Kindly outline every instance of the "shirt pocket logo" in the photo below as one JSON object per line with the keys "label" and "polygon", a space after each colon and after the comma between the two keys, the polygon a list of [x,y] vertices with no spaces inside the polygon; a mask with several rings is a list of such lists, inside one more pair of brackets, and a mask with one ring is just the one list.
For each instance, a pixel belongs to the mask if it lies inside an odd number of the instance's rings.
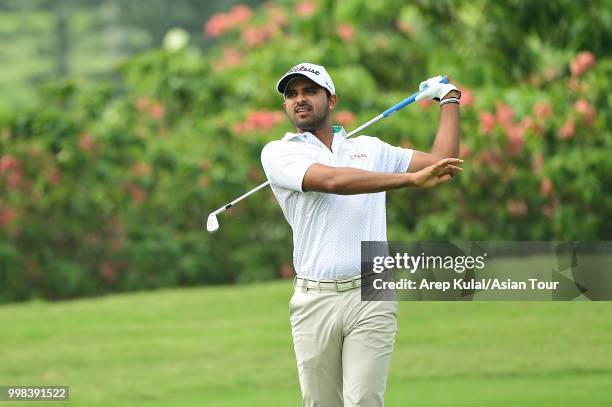
{"label": "shirt pocket logo", "polygon": [[349,156],[350,160],[360,159],[364,159],[368,157],[367,156],[365,153],[361,153],[357,152],[358,153],[350,154]]}

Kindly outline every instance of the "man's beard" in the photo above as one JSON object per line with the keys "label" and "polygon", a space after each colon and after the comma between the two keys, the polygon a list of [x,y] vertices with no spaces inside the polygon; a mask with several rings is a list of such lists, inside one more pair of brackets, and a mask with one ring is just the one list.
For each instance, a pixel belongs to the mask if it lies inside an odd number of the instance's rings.
{"label": "man's beard", "polygon": [[330,111],[324,110],[317,116],[313,114],[313,117],[307,120],[299,121],[295,118],[290,118],[295,127],[302,131],[306,131],[313,132],[322,128],[326,121]]}

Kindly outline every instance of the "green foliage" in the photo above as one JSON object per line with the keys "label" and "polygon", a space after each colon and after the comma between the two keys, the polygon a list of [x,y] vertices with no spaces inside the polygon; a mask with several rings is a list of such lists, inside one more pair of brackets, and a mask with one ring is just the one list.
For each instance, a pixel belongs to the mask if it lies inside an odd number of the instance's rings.
{"label": "green foliage", "polygon": [[[205,26],[212,46],[204,51],[192,45],[177,50],[157,49],[133,57],[120,66],[120,81],[89,86],[72,78],[40,86],[38,104],[30,109],[19,109],[0,117],[0,302],[38,297],[61,298],[166,286],[253,281],[289,274],[291,259],[291,231],[269,190],[261,191],[219,217],[222,229],[212,236],[203,231],[207,214],[265,180],[258,157],[264,144],[292,130],[274,88],[277,78],[294,64],[307,60],[326,65],[334,79],[339,96],[338,122],[351,130],[412,93],[420,81],[437,74],[447,74],[463,89],[462,152],[466,170],[453,182],[432,190],[402,190],[388,194],[389,239],[547,240],[552,239],[611,239],[612,165],[606,158],[611,147],[610,82],[612,66],[607,45],[597,39],[608,34],[609,11],[582,6],[582,14],[574,22],[574,2],[550,4],[514,2],[421,2],[411,4],[389,1],[321,2],[281,2],[264,4],[248,18],[215,26],[215,15]],[[368,134],[398,145],[430,151],[439,116],[437,106],[418,102],[367,130]],[[574,36],[565,36],[562,24],[569,24]],[[230,10],[224,18],[235,18]]]}

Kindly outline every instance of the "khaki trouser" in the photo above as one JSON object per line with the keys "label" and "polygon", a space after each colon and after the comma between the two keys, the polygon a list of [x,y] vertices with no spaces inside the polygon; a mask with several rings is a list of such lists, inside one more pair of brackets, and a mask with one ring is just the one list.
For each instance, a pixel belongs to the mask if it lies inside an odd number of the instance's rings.
{"label": "khaki trouser", "polygon": [[361,301],[361,293],[359,288],[341,292],[319,290],[310,288],[306,290],[298,285],[290,301],[290,318],[303,402],[305,407],[380,407],[384,405],[384,395],[387,377],[397,329],[397,301]]}

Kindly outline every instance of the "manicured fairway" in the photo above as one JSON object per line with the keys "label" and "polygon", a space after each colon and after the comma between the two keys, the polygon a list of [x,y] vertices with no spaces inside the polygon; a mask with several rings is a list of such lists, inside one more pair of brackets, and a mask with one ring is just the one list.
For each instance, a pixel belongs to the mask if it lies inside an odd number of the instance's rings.
{"label": "manicured fairway", "polygon": [[[288,320],[288,302],[293,288],[288,281],[245,286],[166,290],[56,303],[37,302],[0,306],[0,385],[70,385],[70,401],[66,403],[12,402],[7,405],[134,406],[299,406],[300,398]],[[468,406],[472,407],[507,406],[612,406],[612,302],[402,302],[400,308],[400,324],[387,392],[387,406]]]}

